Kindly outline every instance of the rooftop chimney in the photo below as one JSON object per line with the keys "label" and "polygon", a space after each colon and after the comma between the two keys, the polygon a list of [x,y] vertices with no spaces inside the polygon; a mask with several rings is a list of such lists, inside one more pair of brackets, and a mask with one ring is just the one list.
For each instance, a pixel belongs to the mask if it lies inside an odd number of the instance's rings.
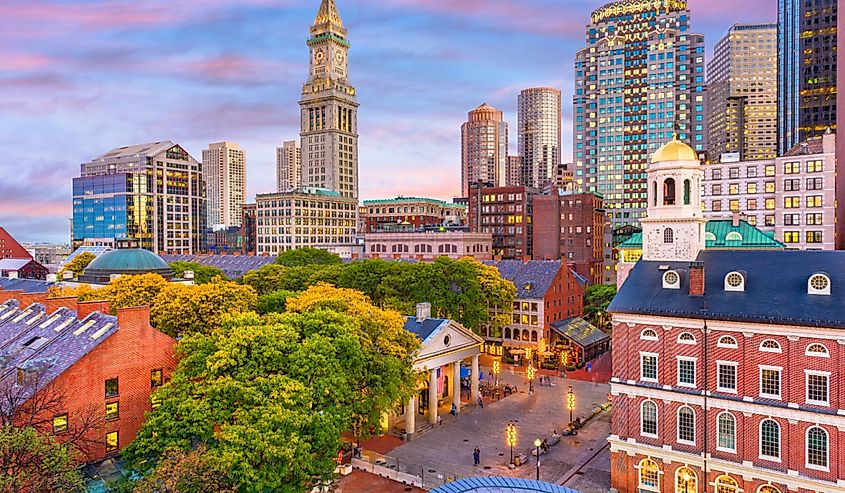
{"label": "rooftop chimney", "polygon": [[703,296],[705,292],[705,271],[703,262],[693,262],[690,264],[689,275],[689,296]]}
{"label": "rooftop chimney", "polygon": [[740,222],[740,217],[741,219],[740,213],[737,211],[732,211],[732,226],[734,227],[738,227]]}
{"label": "rooftop chimney", "polygon": [[426,319],[431,317],[431,304],[428,302],[421,302],[416,305],[416,322],[421,323]]}

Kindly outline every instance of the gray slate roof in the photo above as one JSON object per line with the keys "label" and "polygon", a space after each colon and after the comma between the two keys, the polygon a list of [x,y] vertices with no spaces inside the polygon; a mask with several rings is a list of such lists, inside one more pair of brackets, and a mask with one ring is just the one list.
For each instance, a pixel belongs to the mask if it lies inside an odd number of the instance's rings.
{"label": "gray slate roof", "polygon": [[509,280],[515,285],[517,291],[516,299],[543,299],[546,293],[552,284],[561,267],[561,260],[533,260],[525,262],[518,260],[501,260],[497,261],[482,261],[486,265],[497,267],[502,278]]}
{"label": "gray slate roof", "polygon": [[223,270],[224,274],[231,279],[235,279],[242,276],[247,272],[253,270],[257,270],[266,265],[274,263],[276,258],[271,256],[245,256],[223,255],[162,255],[161,257],[168,263],[176,261],[181,261],[194,262],[203,265],[217,267]]}
{"label": "gray slate roof", "polygon": [[577,490],[540,481],[519,478],[501,477],[475,477],[458,480],[444,485],[431,491],[431,493],[533,493],[537,492],[546,493],[579,493]]}
{"label": "gray slate roof", "polygon": [[[703,263],[705,271],[705,294],[701,296],[689,296],[689,262],[638,261],[608,308],[608,312],[643,314],[701,319],[840,328],[845,327],[845,251],[790,251],[705,250],[700,253],[697,260]],[[807,294],[808,278],[815,273],[825,273],[831,280],[831,296]],[[746,279],[744,292],[724,291],[724,276],[733,271],[740,271]],[[680,289],[663,289],[662,276],[665,270],[658,270],[661,265],[680,273]]]}
{"label": "gray slate roof", "polygon": [[404,325],[404,329],[416,335],[422,342],[424,344],[429,341],[429,339],[438,333],[441,329],[449,324],[449,319],[427,318],[421,322],[417,322],[416,316],[407,317]]}
{"label": "gray slate roof", "polygon": [[551,328],[555,331],[565,336],[577,344],[585,348],[609,339],[610,336],[587,321],[580,317],[572,317],[564,320],[551,323]]}
{"label": "gray slate roof", "polygon": [[14,279],[0,277],[0,289],[5,290],[20,290],[26,293],[45,293],[49,291],[49,287],[55,283],[41,280],[25,279],[18,278]]}

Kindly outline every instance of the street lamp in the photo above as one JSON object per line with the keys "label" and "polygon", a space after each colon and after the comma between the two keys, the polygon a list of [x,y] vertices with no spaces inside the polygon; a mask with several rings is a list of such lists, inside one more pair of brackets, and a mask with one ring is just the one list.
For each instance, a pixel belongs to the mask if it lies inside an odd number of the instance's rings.
{"label": "street lamp", "polygon": [[688,493],[688,485],[691,478],[690,474],[686,471],[685,470],[682,477],[684,484],[684,493]]}
{"label": "street lamp", "polygon": [[573,421],[573,413],[575,409],[575,395],[572,386],[569,386],[567,393],[567,407],[569,411],[570,417],[570,423],[574,422]]}
{"label": "street lamp", "polygon": [[533,393],[533,381],[535,377],[536,373],[536,369],[534,368],[530,362],[529,361],[529,365],[526,371],[526,375],[528,379],[529,383],[529,393]]}
{"label": "street lamp", "polygon": [[509,422],[506,428],[506,443],[510,448],[510,455],[511,453],[510,463],[514,465],[514,456],[513,449],[516,444],[516,439],[517,439],[515,426],[513,422]]}
{"label": "street lamp", "polygon": [[534,444],[536,448],[536,455],[537,459],[536,468],[536,480],[539,481],[540,479],[540,447],[542,443],[538,437],[536,440],[535,438]]}
{"label": "street lamp", "polygon": [[493,361],[492,371],[495,378],[495,385],[497,388],[499,383],[498,379],[500,371],[501,364],[499,359],[497,359]]}

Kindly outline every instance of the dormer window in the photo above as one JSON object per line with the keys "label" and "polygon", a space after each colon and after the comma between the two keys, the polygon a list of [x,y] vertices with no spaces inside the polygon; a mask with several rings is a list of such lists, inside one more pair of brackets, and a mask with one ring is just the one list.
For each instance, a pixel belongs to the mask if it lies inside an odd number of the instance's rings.
{"label": "dormer window", "polygon": [[718,340],[717,347],[724,348],[729,348],[734,349],[738,348],[737,340],[730,336],[723,336]]}
{"label": "dormer window", "polygon": [[663,274],[663,288],[668,289],[680,289],[680,276],[676,271],[670,270]]}
{"label": "dormer window", "polygon": [[656,331],[652,329],[644,329],[641,333],[640,339],[647,340],[651,340],[655,341],[659,339],[658,338]]}
{"label": "dormer window", "polygon": [[743,239],[743,236],[738,232],[734,231],[728,233],[725,238],[726,241],[740,241],[740,243]]}
{"label": "dormer window", "polygon": [[808,294],[815,295],[830,295],[830,280],[827,275],[818,273],[811,276],[808,280]]}
{"label": "dormer window", "polygon": [[740,292],[744,291],[745,277],[739,272],[736,271],[728,273],[725,277],[724,282],[724,287],[725,291],[735,291]]}
{"label": "dormer window", "polygon": [[823,345],[818,343],[814,343],[809,345],[806,349],[805,354],[807,356],[821,357],[828,358],[829,354],[828,349]]}
{"label": "dormer window", "polygon": [[717,240],[715,234],[711,232],[706,232],[705,235],[705,241],[710,241],[714,242]]}

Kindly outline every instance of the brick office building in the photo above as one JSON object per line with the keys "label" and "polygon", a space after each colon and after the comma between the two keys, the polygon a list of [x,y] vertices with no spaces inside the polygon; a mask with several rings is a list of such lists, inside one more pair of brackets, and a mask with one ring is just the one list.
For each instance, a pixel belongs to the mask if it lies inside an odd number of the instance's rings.
{"label": "brick office building", "polygon": [[39,416],[44,424],[39,431],[55,434],[59,442],[90,413],[103,423],[87,435],[91,442],[84,451],[88,460],[95,461],[118,454],[137,434],[144,421],[144,414],[152,409],[151,393],[169,379],[176,364],[174,357],[175,340],[151,327],[149,321],[149,307],[119,309],[116,316],[108,315],[108,302],[77,303],[76,298],[47,299],[47,293],[27,294],[20,291],[0,291],[0,347],[6,356],[1,367],[0,385],[22,385],[38,380],[38,390],[62,396],[56,405],[41,409]]}
{"label": "brick office building", "polygon": [[469,204],[467,220],[471,231],[489,233],[493,236],[493,256],[508,259],[520,259],[531,256],[533,237],[532,228],[533,198],[538,192],[535,188],[519,186],[520,187],[501,187],[479,188],[472,190],[468,198]]}
{"label": "brick office building", "polygon": [[390,199],[368,200],[363,202],[363,233],[391,232],[409,229],[416,230],[421,230],[427,227],[440,226],[461,226],[466,224],[466,206],[429,198],[407,197],[400,197]]}
{"label": "brick office building", "polygon": [[621,493],[717,491],[723,493],[845,492],[845,447],[845,401],[840,384],[843,380],[845,307],[838,299],[845,285],[845,256],[839,252],[705,250],[705,222],[698,207],[702,170],[692,149],[680,149],[674,141],[656,153],[648,170],[648,217],[643,220],[643,254],[608,309],[613,317],[614,364],[611,383],[614,411],[610,440],[612,486]]}
{"label": "brick office building", "polygon": [[596,193],[575,193],[554,186],[548,194],[534,196],[533,202],[533,259],[556,259],[565,258],[568,263],[574,266],[575,270],[594,284],[601,284],[603,280],[603,238],[606,216],[601,195]]}

